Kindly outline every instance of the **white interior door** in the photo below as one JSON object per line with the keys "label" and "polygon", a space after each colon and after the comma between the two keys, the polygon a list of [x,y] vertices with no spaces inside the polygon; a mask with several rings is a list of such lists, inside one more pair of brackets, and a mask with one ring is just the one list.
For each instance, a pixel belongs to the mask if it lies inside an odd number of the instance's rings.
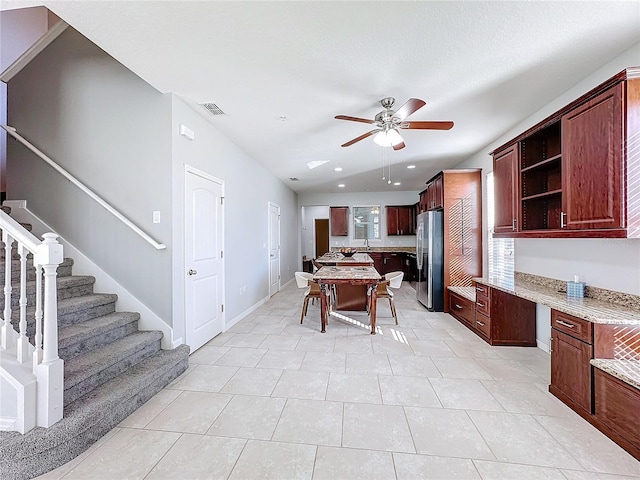
{"label": "white interior door", "polygon": [[223,330],[224,324],[224,274],[223,251],[223,183],[215,178],[187,169],[185,174],[185,296],[186,342],[193,352]]}
{"label": "white interior door", "polygon": [[271,296],[278,292],[280,287],[280,207],[273,203],[269,202],[269,264],[270,282],[269,295]]}

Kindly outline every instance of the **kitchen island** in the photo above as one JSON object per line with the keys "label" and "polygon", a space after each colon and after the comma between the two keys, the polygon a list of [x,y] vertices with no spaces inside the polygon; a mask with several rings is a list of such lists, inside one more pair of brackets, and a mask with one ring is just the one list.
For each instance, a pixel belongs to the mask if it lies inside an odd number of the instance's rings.
{"label": "kitchen island", "polygon": [[[367,289],[365,285],[354,283],[342,282],[335,285],[335,303],[332,307],[336,310],[359,311],[366,311],[368,303]],[[374,260],[366,253],[356,253],[351,256],[346,256],[338,252],[329,252],[314,261],[321,266],[370,267],[374,267]]]}
{"label": "kitchen island", "polygon": [[325,334],[329,311],[329,300],[332,288],[357,287],[364,289],[365,303],[371,298],[370,321],[372,335],[376,333],[376,288],[381,277],[374,267],[370,266],[324,266],[315,273],[313,279],[318,282],[322,291],[321,300],[321,332]]}

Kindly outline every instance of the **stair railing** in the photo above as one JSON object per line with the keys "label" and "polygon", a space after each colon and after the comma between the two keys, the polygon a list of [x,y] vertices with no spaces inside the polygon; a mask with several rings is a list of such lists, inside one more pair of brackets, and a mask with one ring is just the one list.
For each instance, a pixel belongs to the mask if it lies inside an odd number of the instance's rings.
{"label": "stair railing", "polygon": [[18,133],[14,127],[0,124],[0,128],[4,129],[6,132],[47,163],[55,170],[85,193],[132,230],[155,248],[158,250],[166,249],[166,245],[157,242],[121,213],[63,168]]}
{"label": "stair railing", "polygon": [[[63,246],[56,241],[57,235],[53,233],[45,233],[41,242],[5,212],[0,211],[0,227],[5,250],[4,293],[4,306],[2,322],[0,329],[0,348],[10,353],[15,353],[16,362],[34,374],[37,383],[35,403],[36,412],[23,412],[24,416],[33,418],[38,426],[49,427],[63,417],[63,360],[58,357],[57,288],[56,284],[57,268],[63,260]],[[35,335],[33,344],[30,343],[27,332],[27,266],[30,256],[35,272]],[[18,333],[12,327],[12,258],[14,245],[19,258],[19,314]]]}

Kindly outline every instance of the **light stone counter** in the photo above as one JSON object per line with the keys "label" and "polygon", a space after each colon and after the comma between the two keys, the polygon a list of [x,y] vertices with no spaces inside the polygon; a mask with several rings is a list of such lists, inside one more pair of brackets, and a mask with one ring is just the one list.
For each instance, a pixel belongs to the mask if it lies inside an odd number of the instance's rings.
{"label": "light stone counter", "polygon": [[448,289],[453,292],[469,300],[474,303],[476,302],[476,292],[475,287],[455,286],[449,286]]}
{"label": "light stone counter", "polygon": [[599,369],[640,390],[640,361],[636,360],[601,359],[592,359],[591,363],[594,367]]}
{"label": "light stone counter", "polygon": [[591,294],[599,298],[568,298],[565,292],[557,291],[562,289],[564,282],[553,279],[540,280],[546,278],[516,273],[515,284],[510,284],[495,279],[481,278],[473,279],[478,283],[483,284],[549,307],[558,311],[595,323],[640,325],[640,297],[596,288],[587,289],[587,295]]}
{"label": "light stone counter", "polygon": [[[401,252],[416,254],[416,246],[393,246],[371,247],[368,248],[363,246],[352,246],[350,247],[362,253],[377,252],[388,252],[392,253]],[[340,249],[346,247],[331,247],[331,252],[339,252]]]}

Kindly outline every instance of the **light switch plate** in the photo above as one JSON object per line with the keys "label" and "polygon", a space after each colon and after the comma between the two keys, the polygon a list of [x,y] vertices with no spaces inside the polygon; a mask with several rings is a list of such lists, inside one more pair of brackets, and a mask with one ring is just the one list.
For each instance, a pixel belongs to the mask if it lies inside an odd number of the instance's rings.
{"label": "light switch plate", "polygon": [[153,211],[153,223],[158,224],[161,222],[160,211]]}

